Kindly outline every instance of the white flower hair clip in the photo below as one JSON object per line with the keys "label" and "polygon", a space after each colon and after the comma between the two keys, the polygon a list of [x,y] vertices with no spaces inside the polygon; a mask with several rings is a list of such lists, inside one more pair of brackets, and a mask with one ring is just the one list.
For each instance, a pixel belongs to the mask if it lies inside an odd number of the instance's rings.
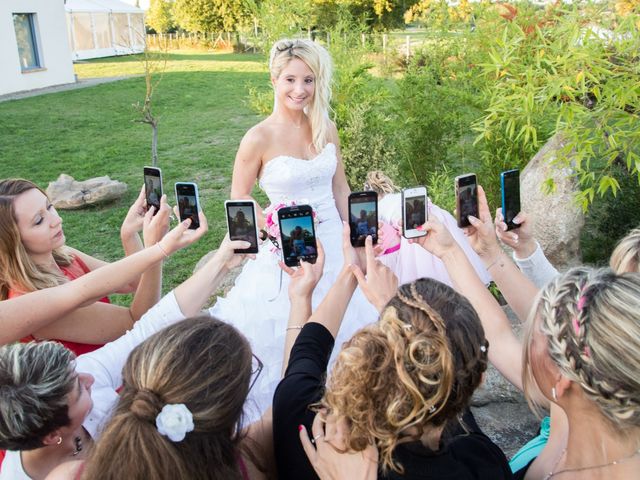
{"label": "white flower hair clip", "polygon": [[166,404],[156,417],[156,425],[158,432],[162,435],[167,436],[172,442],[179,442],[185,439],[186,433],[194,430],[193,416],[189,409],[183,404]]}

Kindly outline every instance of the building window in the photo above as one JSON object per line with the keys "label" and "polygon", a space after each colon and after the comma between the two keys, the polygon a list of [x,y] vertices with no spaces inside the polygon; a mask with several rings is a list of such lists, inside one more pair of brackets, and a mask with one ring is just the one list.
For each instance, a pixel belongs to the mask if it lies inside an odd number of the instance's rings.
{"label": "building window", "polygon": [[24,71],[41,68],[42,66],[39,53],[36,32],[36,14],[32,13],[14,13],[13,17],[21,69]]}

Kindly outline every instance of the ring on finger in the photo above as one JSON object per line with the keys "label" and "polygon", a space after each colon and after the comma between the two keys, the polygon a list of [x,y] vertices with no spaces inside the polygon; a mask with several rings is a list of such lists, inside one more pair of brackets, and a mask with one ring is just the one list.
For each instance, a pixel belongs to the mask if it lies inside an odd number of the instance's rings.
{"label": "ring on finger", "polygon": [[324,436],[322,433],[320,434],[319,434],[313,437],[311,441],[313,442],[311,443],[316,443],[316,441],[320,438]]}

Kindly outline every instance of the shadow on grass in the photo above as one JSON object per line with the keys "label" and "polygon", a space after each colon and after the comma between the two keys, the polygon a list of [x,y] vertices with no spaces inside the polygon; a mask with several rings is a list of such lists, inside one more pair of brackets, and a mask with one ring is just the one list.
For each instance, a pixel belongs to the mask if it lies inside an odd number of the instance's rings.
{"label": "shadow on grass", "polygon": [[[178,53],[167,53],[167,62],[182,61],[209,61],[232,62],[258,62],[266,60],[264,55],[248,53],[217,53],[213,52],[185,53],[178,51]],[[137,54],[133,55],[126,55],[79,61],[74,62],[80,64],[92,64],[97,63],[101,64],[116,63],[141,63],[143,56],[142,54]]]}

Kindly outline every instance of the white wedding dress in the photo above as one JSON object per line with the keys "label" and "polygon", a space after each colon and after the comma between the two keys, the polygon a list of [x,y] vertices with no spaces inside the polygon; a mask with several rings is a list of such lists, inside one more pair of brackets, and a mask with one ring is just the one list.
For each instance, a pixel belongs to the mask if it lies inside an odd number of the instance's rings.
{"label": "white wedding dress", "polygon": [[[219,297],[215,305],[209,310],[210,314],[233,325],[248,338],[254,354],[263,362],[264,367],[250,393],[245,409],[245,420],[247,424],[257,419],[271,405],[273,394],[281,376],[286,329],[290,308],[288,296],[289,276],[281,272],[278,263],[280,252],[274,252],[272,243],[268,241],[261,245],[255,260],[249,260],[236,280],[235,285],[225,298]],[[272,204],[285,203],[308,204],[312,206],[317,215],[316,236],[321,241],[325,251],[324,273],[313,294],[313,310],[317,307],[332,285],[343,264],[343,256],[341,244],[342,224],[333,196],[332,181],[337,166],[336,147],[330,143],[313,159],[305,160],[283,155],[274,158],[266,164],[259,182]],[[357,288],[350,303],[339,331],[331,361],[333,361],[343,342],[347,340],[361,327],[377,320],[378,313]]]}

